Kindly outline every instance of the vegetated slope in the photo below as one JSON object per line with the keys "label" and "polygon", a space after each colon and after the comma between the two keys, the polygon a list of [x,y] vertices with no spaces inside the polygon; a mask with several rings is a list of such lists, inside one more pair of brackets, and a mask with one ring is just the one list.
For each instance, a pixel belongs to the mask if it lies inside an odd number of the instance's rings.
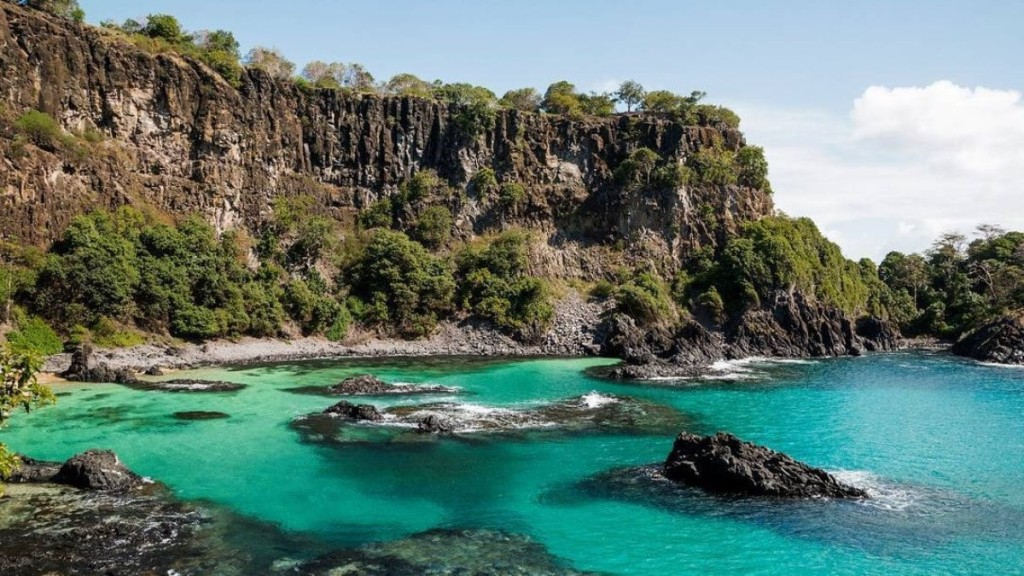
{"label": "vegetated slope", "polygon": [[[736,129],[716,120],[688,126],[667,115],[565,116],[496,108],[475,116],[463,105],[416,97],[391,97],[312,87],[247,68],[231,83],[198,60],[172,52],[142,51],[120,35],[0,2],[0,153],[0,229],[7,241],[44,247],[59,239],[44,264],[23,254],[9,258],[22,280],[4,298],[46,318],[66,335],[116,324],[192,338],[279,332],[284,313],[308,332],[344,336],[348,316],[381,330],[414,337],[430,331],[440,317],[479,316],[522,338],[539,338],[550,321],[550,291],[540,278],[597,282],[596,295],[616,298],[618,314],[607,322],[605,350],[641,362],[691,363],[733,353],[844,354],[862,349],[849,317],[887,313],[873,264],[847,262],[810,222],[774,216],[762,155]],[[718,343],[701,356],[677,352],[703,340]],[[129,254],[126,273],[103,276],[101,263],[126,267],[119,254]],[[205,256],[185,267],[181,258],[192,245]],[[134,207],[112,219],[86,211]],[[91,290],[115,300],[75,299]]]}

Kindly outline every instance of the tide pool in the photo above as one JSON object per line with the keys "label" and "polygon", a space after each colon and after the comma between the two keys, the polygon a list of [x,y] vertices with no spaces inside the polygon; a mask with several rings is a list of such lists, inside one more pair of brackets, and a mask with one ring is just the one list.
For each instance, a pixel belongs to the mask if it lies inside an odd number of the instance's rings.
{"label": "tide pool", "polygon": [[[529,535],[578,569],[621,574],[1004,574],[1024,571],[1024,370],[979,365],[942,354],[909,352],[810,362],[753,361],[721,364],[711,378],[627,384],[588,377],[586,369],[610,362],[602,359],[485,361],[468,359],[343,360],[195,370],[167,376],[239,382],[248,386],[234,393],[177,393],[133,390],[119,385],[58,385],[59,404],[26,415],[18,413],[0,436],[12,449],[45,459],[61,460],[88,448],[113,448],[133,470],[166,483],[181,498],[210,501],[244,516],[274,524],[320,546],[346,546],[399,538],[436,527],[497,529]],[[659,497],[594,490],[588,482],[611,469],[661,462],[671,447],[673,436],[609,433],[485,435],[406,442],[337,444],[306,443],[289,424],[297,416],[323,410],[339,399],[292,393],[291,388],[328,385],[359,373],[371,373],[389,382],[427,383],[458,387],[461,394],[353,399],[382,407],[443,401],[520,410],[591,393],[633,397],[670,406],[689,416],[693,432],[725,430],[840,474],[843,479],[869,489],[875,497],[867,502],[738,503],[686,495]],[[172,414],[187,411],[227,412],[227,419],[182,421]]]}

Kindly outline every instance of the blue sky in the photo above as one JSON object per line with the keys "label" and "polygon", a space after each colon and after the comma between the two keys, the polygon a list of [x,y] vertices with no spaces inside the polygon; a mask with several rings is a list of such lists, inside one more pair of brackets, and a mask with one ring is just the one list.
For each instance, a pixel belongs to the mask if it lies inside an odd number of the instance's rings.
{"label": "blue sky", "polygon": [[[245,49],[255,45],[275,46],[300,65],[312,59],[363,63],[379,80],[407,71],[429,80],[463,81],[486,86],[498,92],[528,85],[542,90],[551,82],[567,78],[583,90],[601,90],[631,77],[650,89],[705,90],[710,100],[739,110],[749,142],[765,146],[771,166],[777,205],[788,213],[810,216],[852,256],[881,257],[888,249],[920,250],[940,231],[957,228],[966,232],[981,221],[1024,229],[1024,208],[1015,190],[1024,172],[1013,165],[1024,158],[1024,106],[1021,102],[1024,2],[991,0],[830,2],[801,0],[698,2],[661,0],[612,2],[598,0],[490,2],[463,0],[360,2],[319,0],[276,2],[261,0],[80,0],[90,22],[164,12],[176,15],[188,29],[231,29]],[[996,166],[952,162],[950,158],[978,158],[1009,153]],[[971,126],[983,123],[991,133],[975,134]],[[946,126],[955,113],[958,125]],[[964,196],[963,206],[951,199]],[[934,134],[933,125],[947,127]]]}

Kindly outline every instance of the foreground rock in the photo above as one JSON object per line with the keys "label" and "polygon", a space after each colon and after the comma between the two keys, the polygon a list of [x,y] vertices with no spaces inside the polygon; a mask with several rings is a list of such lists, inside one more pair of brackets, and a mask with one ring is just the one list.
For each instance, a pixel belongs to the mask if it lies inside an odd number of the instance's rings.
{"label": "foreground rock", "polygon": [[1020,365],[1024,364],[1024,310],[997,319],[967,334],[954,344],[952,349],[955,354],[986,362]]}
{"label": "foreground rock", "polygon": [[562,576],[582,576],[586,574],[572,569],[559,559],[552,556],[544,546],[525,536],[489,530],[439,530],[418,533],[403,540],[372,545],[358,549],[335,552],[302,565],[296,572],[309,575],[355,574],[373,576],[419,576],[427,574],[443,575]]}
{"label": "foreground rock", "polygon": [[711,436],[700,436],[684,432],[677,437],[664,466],[664,475],[671,480],[719,494],[743,496],[790,498],[865,498],[868,494],[860,489],[845,485],[823,470],[799,462],[784,454],[741,440],[730,434],[721,433]]}
{"label": "foreground rock", "polygon": [[[546,405],[525,409],[489,407],[470,404],[444,403],[391,407],[381,410],[369,405],[356,405],[343,400],[320,414],[310,415],[294,420],[292,425],[310,441],[370,441],[408,439],[407,434],[455,435],[508,434],[531,432],[543,432],[557,434],[599,432],[638,434],[661,434],[691,424],[688,418],[673,408],[638,399],[593,393]],[[357,426],[362,422],[376,424],[371,427]]]}
{"label": "foreground rock", "polygon": [[451,387],[436,385],[398,384],[390,384],[371,375],[365,374],[347,378],[341,382],[328,386],[314,386],[295,388],[290,391],[306,394],[316,394],[330,396],[380,396],[449,393],[458,393],[459,389]]}
{"label": "foreground rock", "polygon": [[53,481],[59,483],[79,488],[93,490],[118,490],[122,491],[139,486],[142,482],[142,478],[124,466],[114,452],[105,450],[90,450],[72,457],[63,464]]}

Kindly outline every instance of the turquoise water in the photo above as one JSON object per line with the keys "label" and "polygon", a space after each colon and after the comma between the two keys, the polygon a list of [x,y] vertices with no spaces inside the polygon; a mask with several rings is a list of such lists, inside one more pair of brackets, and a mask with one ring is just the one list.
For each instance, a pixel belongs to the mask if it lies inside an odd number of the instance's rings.
{"label": "turquoise water", "polygon": [[[396,538],[435,527],[486,527],[531,535],[576,568],[622,574],[1011,574],[1024,572],[1024,370],[977,365],[947,356],[912,352],[805,363],[752,362],[723,365],[717,379],[627,384],[596,380],[583,371],[606,360],[318,362],[189,371],[187,376],[247,383],[248,388],[236,393],[195,394],[137,391],[114,385],[60,385],[59,405],[13,418],[0,440],[35,457],[58,460],[93,446],[113,449],[134,470],[165,482],[182,498],[208,500],[335,547]],[[461,387],[464,394],[368,400],[381,407],[444,400],[488,406],[526,407],[592,392],[636,397],[670,405],[691,416],[696,432],[725,430],[841,474],[847,480],[870,489],[876,497],[870,503],[735,503],[689,494],[640,496],[590,489],[588,479],[614,468],[660,462],[671,447],[672,437],[598,434],[486,437],[470,441],[447,439],[411,443],[330,445],[306,443],[288,424],[294,417],[326,408],[336,399],[291,393],[287,388],[330,384],[364,371],[392,382],[433,383]],[[171,414],[189,410],[222,411],[230,419],[180,422]]]}

